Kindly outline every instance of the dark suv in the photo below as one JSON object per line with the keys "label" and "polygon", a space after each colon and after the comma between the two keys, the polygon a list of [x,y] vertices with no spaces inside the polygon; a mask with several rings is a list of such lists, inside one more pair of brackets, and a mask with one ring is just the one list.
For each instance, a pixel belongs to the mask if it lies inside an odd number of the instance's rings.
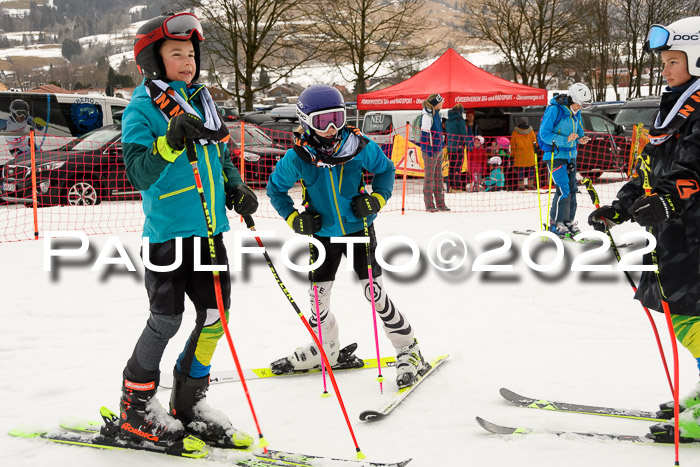
{"label": "dark suv", "polygon": [[624,126],[625,130],[625,135],[631,137],[633,131],[633,127],[639,123],[643,123],[647,129],[651,126],[653,118],[659,108],[660,100],[660,96],[646,96],[648,97],[637,98],[626,101],[622,106],[615,119],[616,124]]}
{"label": "dark suv", "polygon": [[[121,148],[121,124],[104,126],[87,134],[55,150],[38,152],[35,161],[36,173],[37,201],[40,206],[66,205],[96,205],[103,201],[132,200],[140,199],[140,193],[132,187],[126,177]],[[32,203],[32,176],[31,154],[14,157],[3,167],[0,188],[0,195],[6,202]]]}
{"label": "dark suv", "polygon": [[[597,178],[601,176],[603,172],[627,172],[629,152],[629,142],[625,135],[625,129],[600,113],[586,109],[581,110],[582,123],[585,135],[592,139],[587,144],[579,145],[577,159],[578,172],[583,176]],[[546,107],[538,107],[534,109],[527,109],[521,112],[514,112],[509,114],[511,132],[515,125],[516,119],[522,116],[528,117],[529,123],[535,131],[538,131]]]}

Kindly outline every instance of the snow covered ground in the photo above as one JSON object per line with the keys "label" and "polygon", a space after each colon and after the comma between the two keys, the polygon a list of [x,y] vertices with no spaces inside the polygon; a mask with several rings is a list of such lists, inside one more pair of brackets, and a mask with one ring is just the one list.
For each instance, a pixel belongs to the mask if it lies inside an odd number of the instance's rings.
{"label": "snow covered ground", "polygon": [[[373,370],[337,374],[337,379],[359,443],[369,460],[392,461],[413,457],[412,467],[455,466],[656,466],[673,464],[673,447],[539,436],[506,439],[486,433],[473,420],[478,415],[497,423],[532,427],[644,434],[650,423],[591,416],[555,413],[512,407],[500,398],[498,388],[505,386],[525,395],[576,402],[655,410],[656,405],[671,398],[647,318],[621,273],[570,272],[571,261],[589,247],[567,243],[564,263],[552,273],[535,273],[520,257],[525,237],[511,234],[512,229],[538,225],[537,211],[455,214],[383,213],[376,224],[379,239],[405,234],[420,246],[421,263],[408,273],[385,274],[385,285],[394,302],[410,319],[427,359],[449,352],[450,358],[387,419],[370,424],[358,421],[359,412],[382,404]],[[141,272],[130,273],[121,268],[91,272],[90,256],[64,260],[52,273],[43,270],[44,241],[0,243],[2,323],[0,346],[0,400],[4,400],[0,422],[0,458],[4,466],[185,466],[199,462],[146,453],[102,451],[13,438],[4,433],[20,424],[51,427],[71,416],[99,419],[99,406],[117,407],[122,369],[146,320],[148,305]],[[354,446],[335,398],[321,398],[322,382],[319,375],[249,381],[249,388],[263,432],[272,448],[354,459]],[[255,255],[244,273],[234,274],[231,331],[241,362],[245,368],[263,367],[309,341],[308,334],[275,282],[261,255]],[[341,327],[341,344],[359,343],[358,355],[368,359],[374,352],[371,310],[351,272],[345,272],[343,261],[334,290],[333,307]],[[277,231],[277,238],[264,240],[286,286],[307,315],[307,285],[301,276],[282,266],[280,244],[294,235],[282,220],[260,219],[257,229]],[[467,242],[470,257],[456,272],[440,272],[426,260],[429,242],[439,232],[455,232]],[[237,427],[254,434],[255,428],[240,383],[211,386],[209,404],[226,412]],[[476,237],[489,230],[501,230],[514,240],[510,252],[487,260],[491,264],[513,264],[513,272],[474,272],[472,268],[476,255],[500,245]],[[189,304],[183,326],[166,351],[161,370],[168,374],[192,327],[194,312]],[[682,392],[698,380],[694,360],[681,348]],[[140,271],[138,232],[117,235]],[[235,369],[224,339],[213,360],[213,371]],[[700,448],[682,447],[681,465],[699,465]],[[551,244],[532,257],[545,264],[554,256]],[[90,236],[92,251],[96,255],[109,236]],[[654,313],[665,344],[669,341],[662,315]],[[383,334],[379,342],[383,357],[394,353]],[[402,250],[389,262],[402,265],[409,256]],[[386,393],[392,391],[394,371],[387,369]],[[615,230],[615,237],[636,228],[628,224]],[[589,211],[581,207],[577,219],[583,226]],[[162,390],[158,398],[167,406],[170,391]],[[234,234],[225,237],[232,257]],[[236,219],[232,219],[234,232],[245,229]],[[602,262],[614,265],[612,256]]]}

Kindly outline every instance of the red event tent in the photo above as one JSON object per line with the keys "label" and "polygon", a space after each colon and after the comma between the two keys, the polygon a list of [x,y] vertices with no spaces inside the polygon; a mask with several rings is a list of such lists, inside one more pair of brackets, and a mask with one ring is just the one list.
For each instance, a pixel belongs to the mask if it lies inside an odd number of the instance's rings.
{"label": "red event tent", "polygon": [[428,67],[405,81],[378,91],[358,95],[357,104],[359,110],[413,110],[422,108],[422,102],[432,93],[440,93],[445,100],[444,107],[448,108],[460,102],[465,108],[547,105],[547,91],[511,82],[497,77],[477,67],[465,59],[450,47],[444,54]]}

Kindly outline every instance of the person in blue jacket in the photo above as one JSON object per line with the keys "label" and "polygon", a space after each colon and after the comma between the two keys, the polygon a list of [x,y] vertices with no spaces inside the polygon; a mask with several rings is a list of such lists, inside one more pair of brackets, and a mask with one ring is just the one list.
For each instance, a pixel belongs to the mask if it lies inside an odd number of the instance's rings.
{"label": "person in blue jacket", "polygon": [[485,191],[500,191],[504,189],[505,185],[505,177],[501,168],[502,160],[501,156],[492,156],[488,162],[490,172],[488,177],[484,179],[483,184],[485,188]]}
{"label": "person in blue jacket", "polygon": [[[332,366],[336,365],[340,353],[338,324],[330,308],[331,293],[341,259],[344,254],[353,259],[353,267],[369,302],[374,294],[377,312],[382,321],[385,332],[397,351],[397,383],[400,388],[410,386],[431,367],[423,359],[412,327],[406,318],[388,297],[382,281],[382,270],[375,259],[376,238],[374,228],[374,219],[392,195],[395,172],[394,164],[385,155],[377,144],[367,138],[357,129],[346,124],[346,110],[343,96],[336,88],[326,85],[314,85],[307,88],[300,94],[297,104],[297,113],[301,127],[295,134],[295,144],[277,164],[267,183],[267,193],[274,208],[297,234],[312,236],[318,240],[325,250],[326,256],[322,264],[309,274],[312,311],[309,323],[318,335],[314,289],[313,284],[317,285],[322,344]],[[322,358],[315,343],[297,349],[289,356],[272,363],[271,368],[276,373],[320,367]],[[302,203],[307,208],[300,214],[288,192],[300,180],[305,194]],[[332,242],[332,237],[365,237],[365,220],[368,225],[369,255],[365,242],[348,244]],[[364,191],[363,169],[373,174],[371,194]],[[319,257],[319,251],[313,246],[310,253],[314,263]],[[374,290],[370,290],[368,263],[371,264]],[[352,247],[352,257],[347,251]]]}
{"label": "person in blue jacket", "polygon": [[[187,436],[193,435],[214,446],[229,448],[244,448],[253,444],[250,436],[234,428],[226,416],[208,406],[206,399],[212,355],[224,331],[219,316],[212,271],[195,270],[211,263],[208,241],[208,228],[186,148],[186,140],[192,141],[206,201],[211,219],[216,257],[220,266],[229,264],[221,234],[229,229],[225,206],[242,215],[251,215],[258,207],[256,196],[242,181],[238,170],[234,167],[226,144],[229,134],[206,86],[196,83],[200,68],[199,42],[205,40],[198,18],[188,13],[167,13],[143,23],[137,32],[134,47],[136,63],[145,79],[135,90],[130,103],[125,110],[122,122],[124,162],[128,179],[141,193],[145,218],[143,234],[149,241],[141,251],[146,267],[144,278],[150,304],[150,315],[144,329],[124,370],[120,403],[119,435],[166,445],[181,445],[187,450]],[[160,375],[160,362],[166,346],[179,329],[184,312],[186,294],[193,303],[196,313],[195,326],[175,365],[169,415],[165,413],[155,397]],[[230,276],[227,268],[220,272],[222,298],[227,312],[231,303]],[[163,268],[172,265],[170,272]]]}
{"label": "person in blue jacket", "polygon": [[463,110],[462,104],[457,104],[449,110],[445,130],[445,135],[447,146],[449,162],[448,183],[449,192],[454,192],[465,191],[466,184],[462,172],[464,153],[467,141],[467,133],[465,121],[462,116]]}
{"label": "person in blue jacket", "polygon": [[443,97],[439,94],[431,94],[423,103],[423,110],[421,116],[421,134],[419,144],[424,164],[424,186],[423,190],[425,207],[427,212],[447,211],[451,210],[445,205],[443,179],[443,148],[445,147],[443,139],[443,129],[440,114],[443,104]]}
{"label": "person in blue jacket", "polygon": [[546,161],[556,188],[550,212],[549,230],[560,236],[575,236],[580,230],[574,220],[577,207],[576,195],[577,191],[576,168],[577,146],[588,142],[589,138],[585,136],[581,121],[580,109],[590,104],[592,97],[590,89],[584,83],[576,83],[570,86],[567,94],[559,94],[552,99],[543,116],[538,135],[538,143],[544,152],[543,160]]}

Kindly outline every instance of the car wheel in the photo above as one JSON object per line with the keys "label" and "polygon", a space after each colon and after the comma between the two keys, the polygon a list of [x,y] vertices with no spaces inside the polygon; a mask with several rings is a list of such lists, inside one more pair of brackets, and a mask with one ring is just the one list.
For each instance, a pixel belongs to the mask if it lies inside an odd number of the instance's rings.
{"label": "car wheel", "polygon": [[65,194],[65,199],[68,205],[77,206],[90,206],[99,204],[101,200],[98,187],[93,181],[72,181],[67,183]]}

